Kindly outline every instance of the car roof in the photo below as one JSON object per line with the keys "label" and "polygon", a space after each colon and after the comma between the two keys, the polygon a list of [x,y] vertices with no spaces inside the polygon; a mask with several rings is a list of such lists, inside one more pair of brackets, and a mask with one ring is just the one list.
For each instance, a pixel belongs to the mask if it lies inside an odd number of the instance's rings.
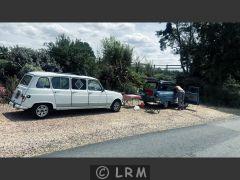
{"label": "car roof", "polygon": [[150,83],[154,83],[167,84],[175,84],[173,81],[159,80],[153,77],[148,77],[144,80],[146,80],[146,82]]}
{"label": "car roof", "polygon": [[30,72],[26,74],[37,76],[46,77],[69,77],[78,78],[93,79],[97,79],[89,76],[75,75],[77,74],[62,73],[49,72],[39,71],[32,71],[34,72]]}
{"label": "car roof", "polygon": [[160,80],[159,82],[162,84],[176,84],[172,81]]}

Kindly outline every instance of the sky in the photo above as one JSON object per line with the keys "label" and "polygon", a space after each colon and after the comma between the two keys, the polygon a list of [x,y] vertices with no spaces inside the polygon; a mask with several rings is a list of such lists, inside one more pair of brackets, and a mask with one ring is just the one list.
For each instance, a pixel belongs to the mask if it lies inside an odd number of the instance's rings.
{"label": "sky", "polygon": [[46,48],[43,43],[50,42],[54,42],[57,36],[64,33],[73,39],[79,39],[82,41],[88,42],[93,49],[97,57],[101,49],[101,39],[112,36],[124,43],[126,43],[133,47],[134,51],[134,58],[139,57],[140,61],[143,63],[149,62],[153,64],[159,65],[174,64],[174,65],[179,64],[179,56],[173,54],[170,48],[164,51],[160,50],[158,37],[155,35],[157,31],[165,28],[165,23],[0,23],[0,45],[8,46],[9,47],[17,45],[36,49],[41,48]]}

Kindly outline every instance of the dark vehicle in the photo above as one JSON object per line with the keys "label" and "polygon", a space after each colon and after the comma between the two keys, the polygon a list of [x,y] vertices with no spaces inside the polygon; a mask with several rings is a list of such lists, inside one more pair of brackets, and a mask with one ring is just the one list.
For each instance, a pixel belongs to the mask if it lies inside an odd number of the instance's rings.
{"label": "dark vehicle", "polygon": [[[151,103],[155,103],[159,105],[163,105],[166,109],[169,105],[173,105],[178,103],[178,101],[176,95],[174,91],[174,87],[177,85],[173,82],[169,81],[158,80],[154,78],[147,78],[145,81],[145,86],[140,94],[144,103],[144,104]],[[199,104],[199,88],[197,87],[190,86],[185,93],[185,104]]]}

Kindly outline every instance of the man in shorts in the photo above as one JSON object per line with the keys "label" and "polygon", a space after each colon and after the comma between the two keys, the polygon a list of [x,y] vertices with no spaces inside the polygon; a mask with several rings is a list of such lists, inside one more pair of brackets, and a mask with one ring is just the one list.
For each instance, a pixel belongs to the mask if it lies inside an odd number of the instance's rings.
{"label": "man in shorts", "polygon": [[178,99],[178,108],[179,110],[183,110],[184,108],[184,104],[185,92],[181,87],[177,85],[176,87],[175,85],[175,89],[176,95]]}

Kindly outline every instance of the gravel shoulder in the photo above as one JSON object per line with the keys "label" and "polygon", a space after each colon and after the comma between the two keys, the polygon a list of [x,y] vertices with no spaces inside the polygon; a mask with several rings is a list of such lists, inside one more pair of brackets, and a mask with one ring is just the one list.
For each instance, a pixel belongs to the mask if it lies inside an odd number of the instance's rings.
{"label": "gravel shoulder", "polygon": [[2,104],[0,108],[0,157],[32,157],[52,152],[89,144],[140,134],[155,132],[176,128],[191,126],[216,121],[221,121],[234,118],[234,117],[239,115],[239,110],[224,108],[225,109],[203,106],[195,106],[193,105],[189,106],[187,110],[181,111],[170,109],[161,109],[159,114],[155,113],[148,113],[143,110],[137,111],[127,108],[122,108],[120,112],[114,113],[104,109],[92,110],[56,111],[46,119],[42,120],[36,120],[29,114],[20,110],[15,110],[6,105]]}

